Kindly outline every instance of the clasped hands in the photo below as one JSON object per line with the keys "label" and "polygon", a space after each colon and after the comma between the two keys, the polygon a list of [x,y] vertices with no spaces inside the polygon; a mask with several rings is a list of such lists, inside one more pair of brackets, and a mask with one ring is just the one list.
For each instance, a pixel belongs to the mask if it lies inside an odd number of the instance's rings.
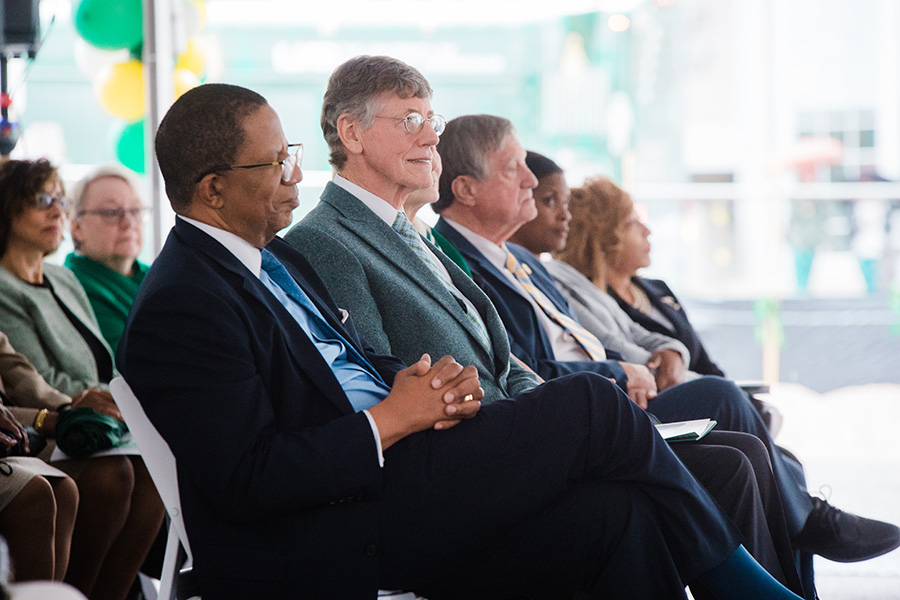
{"label": "clasped hands", "polygon": [[445,356],[432,365],[430,355],[424,354],[421,359],[409,367],[397,373],[391,391],[383,401],[368,411],[378,426],[383,449],[412,433],[431,428],[439,430],[451,428],[463,419],[471,418],[479,411],[484,393],[474,366],[463,367],[450,356]]}
{"label": "clasped hands", "polygon": [[[666,349],[658,351],[651,356],[646,365],[624,362],[619,363],[625,371],[628,380],[627,387],[627,395],[642,408],[646,410],[650,401],[660,392],[665,390],[684,381],[686,369],[682,355],[674,350]],[[656,373],[655,378],[653,372],[654,369]]]}

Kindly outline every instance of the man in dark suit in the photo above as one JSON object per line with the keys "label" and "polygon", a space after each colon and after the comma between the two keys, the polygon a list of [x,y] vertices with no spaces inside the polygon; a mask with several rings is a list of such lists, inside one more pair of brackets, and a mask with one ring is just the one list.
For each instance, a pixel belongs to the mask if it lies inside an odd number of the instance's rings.
{"label": "man in dark suit", "polygon": [[[203,598],[374,598],[378,587],[415,589],[431,598],[568,597],[578,590],[589,597],[684,598],[683,582],[699,580],[718,597],[795,597],[766,577],[738,544],[733,528],[656,433],[649,419],[607,379],[591,374],[569,376],[513,399],[481,407],[476,370],[444,357],[432,366],[426,355],[405,370],[397,360],[376,354],[358,336],[351,320],[333,301],[305,259],[274,235],[288,224],[297,202],[299,159],[291,153],[277,116],[261,96],[237,86],[211,84],[186,92],[166,114],[156,138],[157,156],[178,221],[138,293],[119,350],[119,367],[176,457],[184,516]],[[367,131],[341,132],[363,138],[370,157],[418,185],[430,176],[430,164],[407,164],[385,149],[384,140],[404,141],[412,109],[431,117],[426,100],[390,97],[379,107],[386,118]],[[430,152],[431,140],[415,151],[414,163]],[[372,152],[371,136],[382,137],[383,153]],[[418,139],[434,138],[433,119]]]}
{"label": "man in dark suit", "polygon": [[[538,216],[531,191],[538,183],[525,164],[525,150],[521,147],[511,123],[502,117],[487,115],[468,115],[451,120],[442,144],[443,168],[439,201],[433,206],[442,216],[435,227],[463,255],[476,280],[494,303],[509,333],[512,351],[542,376],[552,376],[569,359],[582,370],[590,349],[586,344],[601,344],[589,331],[582,330],[551,275],[529,250],[507,241],[522,225]],[[628,392],[632,399],[664,421],[709,417],[717,420],[720,428],[752,434],[766,444],[780,491],[791,536],[801,549],[841,561],[863,560],[893,550],[900,541],[896,526],[848,514],[810,497],[795,468],[787,463],[782,449],[775,444],[749,398],[730,381],[717,377],[703,377],[657,392],[655,381],[645,366],[622,363],[628,375]],[[519,167],[515,172],[503,170],[510,163]],[[497,132],[492,136],[481,132]]]}

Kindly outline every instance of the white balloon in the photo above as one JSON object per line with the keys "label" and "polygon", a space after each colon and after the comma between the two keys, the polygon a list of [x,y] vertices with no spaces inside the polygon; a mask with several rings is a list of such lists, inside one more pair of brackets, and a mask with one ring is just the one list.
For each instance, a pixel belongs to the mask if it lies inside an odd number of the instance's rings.
{"label": "white balloon", "polygon": [[93,81],[101,70],[108,65],[123,62],[129,60],[129,52],[127,49],[107,50],[98,48],[90,44],[80,37],[76,37],[74,45],[74,57],[76,65],[79,70],[88,80]]}

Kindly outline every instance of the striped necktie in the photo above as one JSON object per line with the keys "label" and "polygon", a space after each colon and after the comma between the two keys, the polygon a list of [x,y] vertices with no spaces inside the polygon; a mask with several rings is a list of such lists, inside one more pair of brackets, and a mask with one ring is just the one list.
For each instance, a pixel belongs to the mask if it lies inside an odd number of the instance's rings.
{"label": "striped necktie", "polygon": [[607,359],[603,344],[591,333],[579,325],[574,319],[557,309],[550,299],[538,288],[534,285],[530,278],[531,269],[526,265],[521,264],[509,250],[504,245],[507,255],[506,267],[512,273],[547,316],[559,325],[575,339],[591,360],[599,361]]}
{"label": "striped necktie", "polygon": [[429,269],[462,306],[465,310],[466,318],[471,322],[482,345],[491,353],[492,347],[490,337],[486,327],[479,313],[470,300],[461,293],[452,282],[445,270],[441,266],[437,259],[424,243],[421,237],[407,217],[403,210],[399,210],[392,227],[419,258],[425,262]]}

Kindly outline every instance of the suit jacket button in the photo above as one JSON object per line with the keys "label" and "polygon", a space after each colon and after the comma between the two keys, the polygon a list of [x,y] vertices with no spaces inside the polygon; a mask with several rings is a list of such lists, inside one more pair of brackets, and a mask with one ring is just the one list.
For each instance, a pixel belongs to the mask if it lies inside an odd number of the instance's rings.
{"label": "suit jacket button", "polygon": [[376,544],[372,543],[371,543],[366,546],[365,551],[366,555],[371,557],[376,555],[377,548]]}

